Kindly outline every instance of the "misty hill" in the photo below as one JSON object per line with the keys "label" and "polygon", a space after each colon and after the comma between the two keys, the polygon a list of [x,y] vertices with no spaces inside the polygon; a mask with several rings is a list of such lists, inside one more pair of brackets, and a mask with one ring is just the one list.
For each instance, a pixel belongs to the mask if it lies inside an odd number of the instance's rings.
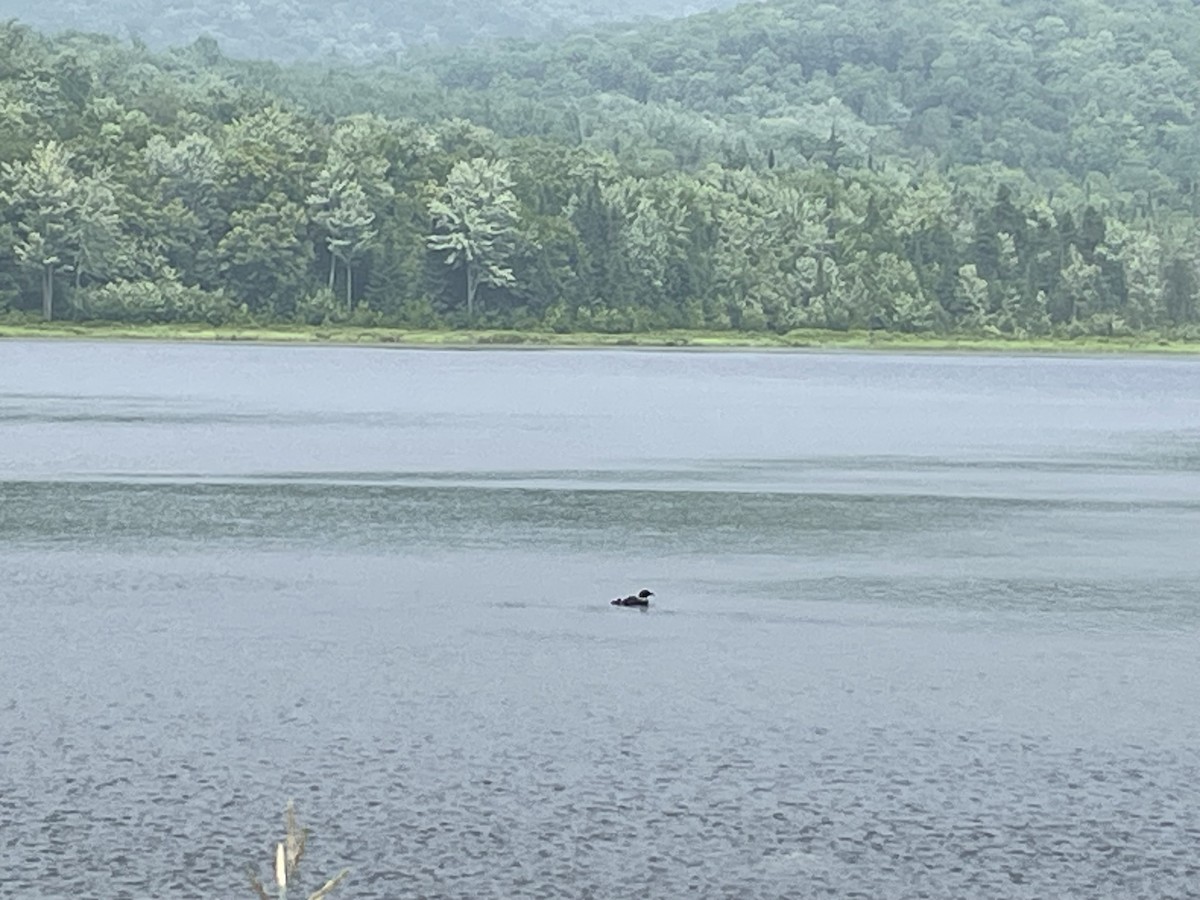
{"label": "misty hill", "polygon": [[1039,0],[935,0],[917,5],[879,0],[844,0],[836,5],[808,0],[782,0],[632,27],[600,28],[556,42],[511,42],[495,48],[416,52],[394,66],[367,73],[321,69],[247,72],[245,76],[334,115],[363,110],[422,118],[458,115],[511,136],[538,134],[567,142],[609,147],[628,159],[694,167],[708,160],[762,166],[770,153],[780,163],[805,165],[834,153],[843,164],[901,160],[919,169],[982,165],[1020,171],[1047,190],[1077,186],[1105,197],[1174,203],[1194,193],[1200,164],[1200,9],[1190,0],[1163,0],[1153,4],[1115,0],[1078,0],[1049,7]]}
{"label": "misty hill", "polygon": [[389,57],[419,45],[459,45],[508,37],[547,38],[596,23],[654,17],[674,17],[732,4],[733,0],[436,0],[392,0],[386,3],[359,0],[325,3],[308,0],[242,0],[232,3],[211,0],[149,4],[133,0],[105,0],[99,4],[81,0],[0,0],[0,20],[13,18],[50,32],[73,30],[109,34],[142,41],[154,48],[183,45],[205,36],[217,40],[224,52],[234,57],[288,60],[334,57],[355,62]]}

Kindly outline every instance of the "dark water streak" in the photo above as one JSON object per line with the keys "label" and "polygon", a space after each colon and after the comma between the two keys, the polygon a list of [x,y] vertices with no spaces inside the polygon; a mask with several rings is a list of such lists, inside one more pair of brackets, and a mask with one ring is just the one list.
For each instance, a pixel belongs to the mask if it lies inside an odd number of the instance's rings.
{"label": "dark water streak", "polygon": [[[1200,365],[1188,360],[745,354],[452,352],[3,342],[0,357],[0,880],[11,897],[240,896],[245,862],[266,858],[283,800],[295,796],[312,834],[310,873],[353,867],[347,896],[548,897],[1200,897],[1200,729],[1195,712],[1200,626]],[[660,595],[649,613],[609,608],[608,597],[647,585]]]}

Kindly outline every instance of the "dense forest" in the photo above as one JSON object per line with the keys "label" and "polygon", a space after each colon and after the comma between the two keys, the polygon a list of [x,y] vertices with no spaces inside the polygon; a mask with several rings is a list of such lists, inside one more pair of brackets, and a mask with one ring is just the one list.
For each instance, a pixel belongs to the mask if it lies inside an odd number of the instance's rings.
{"label": "dense forest", "polygon": [[600,28],[558,41],[410,52],[384,66],[362,67],[236,61],[209,38],[167,53],[87,35],[44,36],[13,23],[0,30],[0,305],[49,315],[127,321],[327,321],[572,330],[861,328],[1026,335],[1166,333],[1200,337],[1197,177],[1200,173],[1200,12],[1193,3],[1084,0],[1049,7],[1026,0],[945,0],[900,8],[883,0],[848,0],[836,6],[809,2],[762,3],[671,22]]}
{"label": "dense forest", "polygon": [[111,34],[158,49],[184,45],[203,37],[216,40],[227,54],[235,57],[283,60],[329,58],[358,62],[393,58],[414,46],[459,45],[510,37],[545,39],[565,34],[572,29],[608,21],[625,21],[648,17],[676,17],[731,4],[734,0],[436,0],[388,0],[342,0],[336,4],[309,0],[195,0],[185,3],[169,1],[150,4],[137,0],[43,0],[37,4],[24,0],[0,0],[0,20],[11,17],[49,32],[69,30]]}

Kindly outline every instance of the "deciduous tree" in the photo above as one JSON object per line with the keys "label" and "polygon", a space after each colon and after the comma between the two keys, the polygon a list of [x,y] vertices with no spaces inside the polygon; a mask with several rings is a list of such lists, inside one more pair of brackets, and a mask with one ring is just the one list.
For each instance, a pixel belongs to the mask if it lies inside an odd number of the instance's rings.
{"label": "deciduous tree", "polygon": [[447,265],[463,273],[465,281],[465,301],[468,318],[474,320],[476,294],[481,283],[500,288],[513,284],[516,278],[508,264],[517,235],[518,207],[507,165],[502,161],[475,158],[455,164],[442,188],[428,205],[434,232],[427,237],[428,248],[443,255]]}

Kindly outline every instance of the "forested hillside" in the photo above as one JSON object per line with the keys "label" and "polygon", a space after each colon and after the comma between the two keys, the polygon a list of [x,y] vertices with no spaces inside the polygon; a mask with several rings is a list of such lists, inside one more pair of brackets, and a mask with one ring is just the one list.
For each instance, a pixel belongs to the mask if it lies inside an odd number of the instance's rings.
{"label": "forested hillside", "polygon": [[1026,2],[909,5],[855,0],[839,5],[765,4],[673,23],[600,31],[554,44],[510,44],[499,50],[423,54],[386,69],[354,70],[229,62],[209,40],[161,56],[96,37],[47,38],[10,24],[0,34],[0,305],[70,317],[149,321],[340,320],[431,326],[472,325],[557,330],[872,328],[1018,335],[1153,332],[1200,335],[1195,147],[1200,13],[1189,3],[1060,5],[1050,16]]}
{"label": "forested hillside", "polygon": [[687,167],[713,160],[735,166],[765,164],[770,153],[779,164],[806,165],[835,153],[834,163],[850,165],[901,158],[917,171],[980,166],[1018,171],[1045,190],[1086,193],[1108,201],[1193,207],[1200,162],[1200,10],[1192,0],[1080,0],[1049,6],[1039,0],[940,0],[908,5],[878,0],[782,0],[628,29],[602,29],[554,43],[510,43],[498,48],[414,54],[396,66],[373,71],[290,70],[275,79],[261,69],[251,75],[319,110],[340,114],[365,110],[417,117],[459,115],[509,136],[539,134],[561,141],[615,149],[627,160]]}
{"label": "forested hillside", "polygon": [[547,39],[597,22],[680,16],[711,8],[732,5],[732,0],[469,0],[344,0],[335,4],[310,0],[253,0],[144,3],[139,0],[41,0],[0,0],[0,20],[11,18],[50,32],[70,30],[108,34],[139,41],[155,49],[188,44],[203,36],[217,41],[228,55],[241,58],[298,59],[335,58],[358,62],[392,57],[412,47],[427,45],[459,45],[508,37]]}

